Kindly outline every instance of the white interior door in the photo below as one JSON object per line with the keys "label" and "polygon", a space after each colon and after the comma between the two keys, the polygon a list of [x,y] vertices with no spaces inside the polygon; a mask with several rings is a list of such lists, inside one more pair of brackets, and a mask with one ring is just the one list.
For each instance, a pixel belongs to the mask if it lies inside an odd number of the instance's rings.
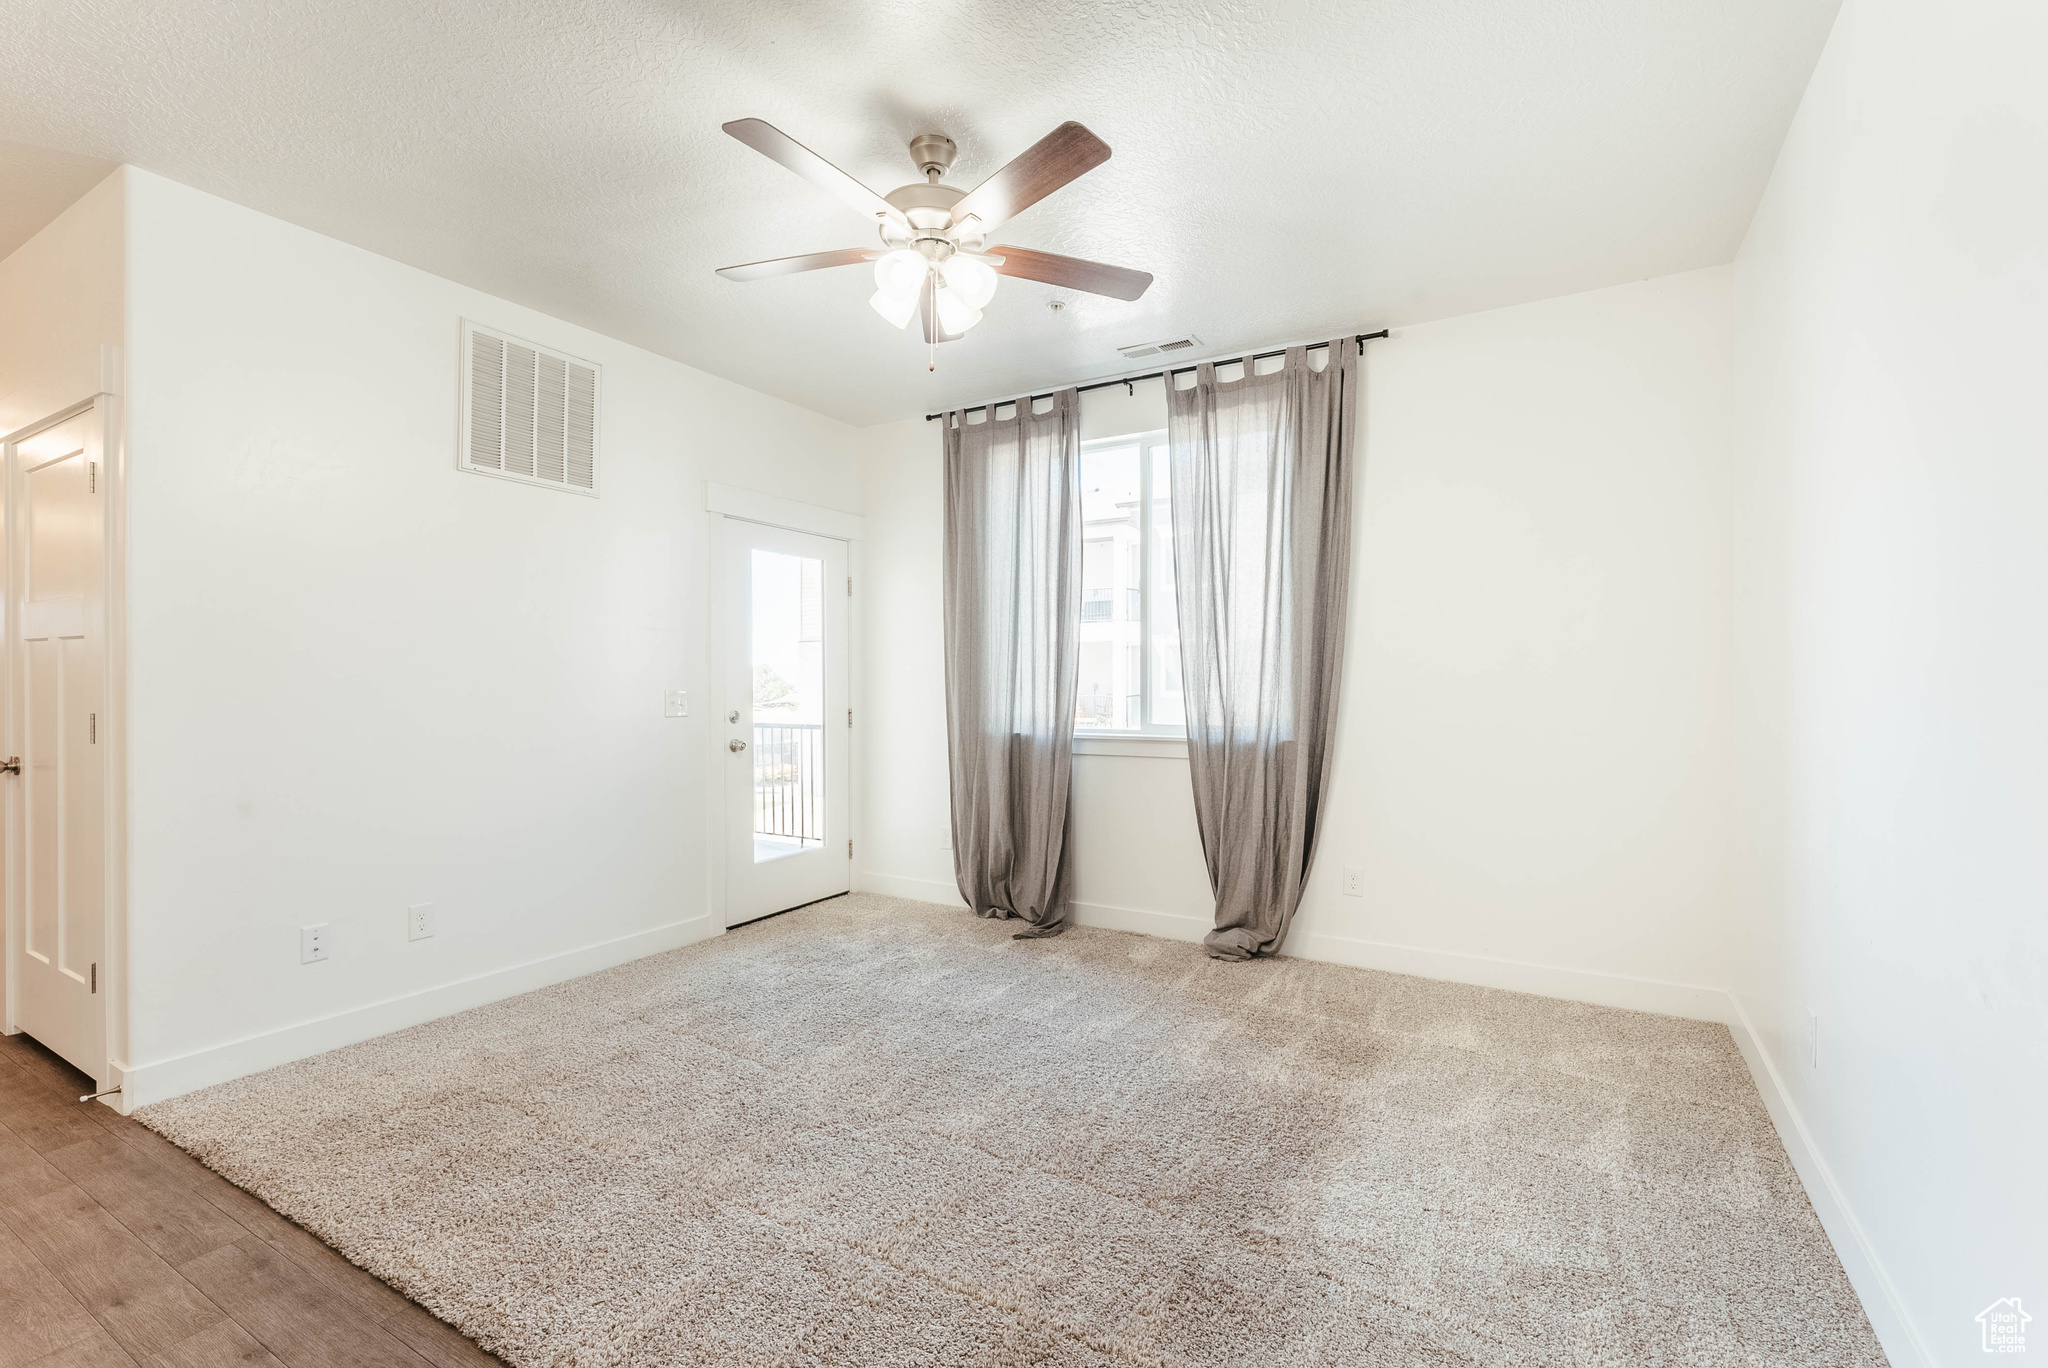
{"label": "white interior door", "polygon": [[100,504],[100,415],[95,409],[13,444],[10,480],[17,500],[10,628],[12,765],[9,897],[15,911],[15,1025],[95,1079],[104,1073],[103,1017],[98,994],[104,927],[102,731],[103,520]]}
{"label": "white interior door", "polygon": [[730,926],[849,890],[851,882],[848,677],[848,550],[846,542],[726,517],[722,521],[717,584],[720,678],[716,761],[724,766],[726,924]]}

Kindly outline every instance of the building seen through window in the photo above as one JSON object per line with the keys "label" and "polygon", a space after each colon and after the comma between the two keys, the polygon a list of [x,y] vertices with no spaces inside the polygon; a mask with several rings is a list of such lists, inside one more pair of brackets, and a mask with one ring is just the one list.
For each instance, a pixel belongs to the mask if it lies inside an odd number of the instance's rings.
{"label": "building seen through window", "polygon": [[1170,475],[1164,434],[1158,432],[1084,443],[1080,459],[1083,535],[1079,686],[1075,713],[1077,731],[1180,734],[1183,730],[1178,632],[1173,586]]}

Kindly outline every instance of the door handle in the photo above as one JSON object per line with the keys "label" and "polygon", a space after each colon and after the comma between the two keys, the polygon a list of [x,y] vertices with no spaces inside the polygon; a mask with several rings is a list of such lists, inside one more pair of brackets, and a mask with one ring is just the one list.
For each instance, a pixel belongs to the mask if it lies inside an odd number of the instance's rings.
{"label": "door handle", "polygon": [[13,756],[8,758],[4,764],[0,764],[0,773],[14,774],[18,776],[21,772],[21,762],[19,756]]}
{"label": "door handle", "polygon": [[736,739],[729,740],[728,745],[729,751],[736,753],[746,749],[747,744],[744,740]]}

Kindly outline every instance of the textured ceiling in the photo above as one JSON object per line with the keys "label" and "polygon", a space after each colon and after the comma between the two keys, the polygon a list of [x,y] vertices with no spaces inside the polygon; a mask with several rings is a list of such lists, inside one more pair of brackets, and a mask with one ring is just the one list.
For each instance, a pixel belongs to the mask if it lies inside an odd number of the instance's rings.
{"label": "textured ceiling", "polygon": [[[1193,332],[1211,353],[1444,316],[1721,262],[1737,247],[1839,0],[1389,0],[1236,4],[1213,0],[942,0],[719,5],[657,0],[296,0],[0,0],[0,252],[48,221],[112,163],[129,163],[857,423],[1128,369],[1114,346]],[[960,143],[952,182],[970,186],[1066,118],[1083,121],[1114,148],[1114,159],[1013,221],[1001,240],[1151,270],[1158,280],[1142,301],[1122,304],[1010,279],[967,339],[940,347],[934,376],[915,332],[894,333],[866,307],[870,273],[855,267],[740,285],[713,276],[718,265],[868,243],[873,233],[851,211],[718,131],[737,116],[763,117],[882,192],[915,178],[906,140],[933,129]]]}

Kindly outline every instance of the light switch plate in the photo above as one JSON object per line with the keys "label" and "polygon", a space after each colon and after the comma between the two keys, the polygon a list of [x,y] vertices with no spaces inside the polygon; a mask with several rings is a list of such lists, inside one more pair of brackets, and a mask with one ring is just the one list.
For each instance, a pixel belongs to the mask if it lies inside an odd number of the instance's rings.
{"label": "light switch plate", "polygon": [[323,923],[301,928],[301,963],[306,964],[328,960],[331,954],[331,924]]}
{"label": "light switch plate", "polygon": [[671,718],[688,717],[687,693],[683,690],[668,690],[664,696],[665,701],[664,716]]}
{"label": "light switch plate", "polygon": [[408,906],[407,915],[408,939],[415,941],[432,937],[435,933],[434,906],[431,902]]}

